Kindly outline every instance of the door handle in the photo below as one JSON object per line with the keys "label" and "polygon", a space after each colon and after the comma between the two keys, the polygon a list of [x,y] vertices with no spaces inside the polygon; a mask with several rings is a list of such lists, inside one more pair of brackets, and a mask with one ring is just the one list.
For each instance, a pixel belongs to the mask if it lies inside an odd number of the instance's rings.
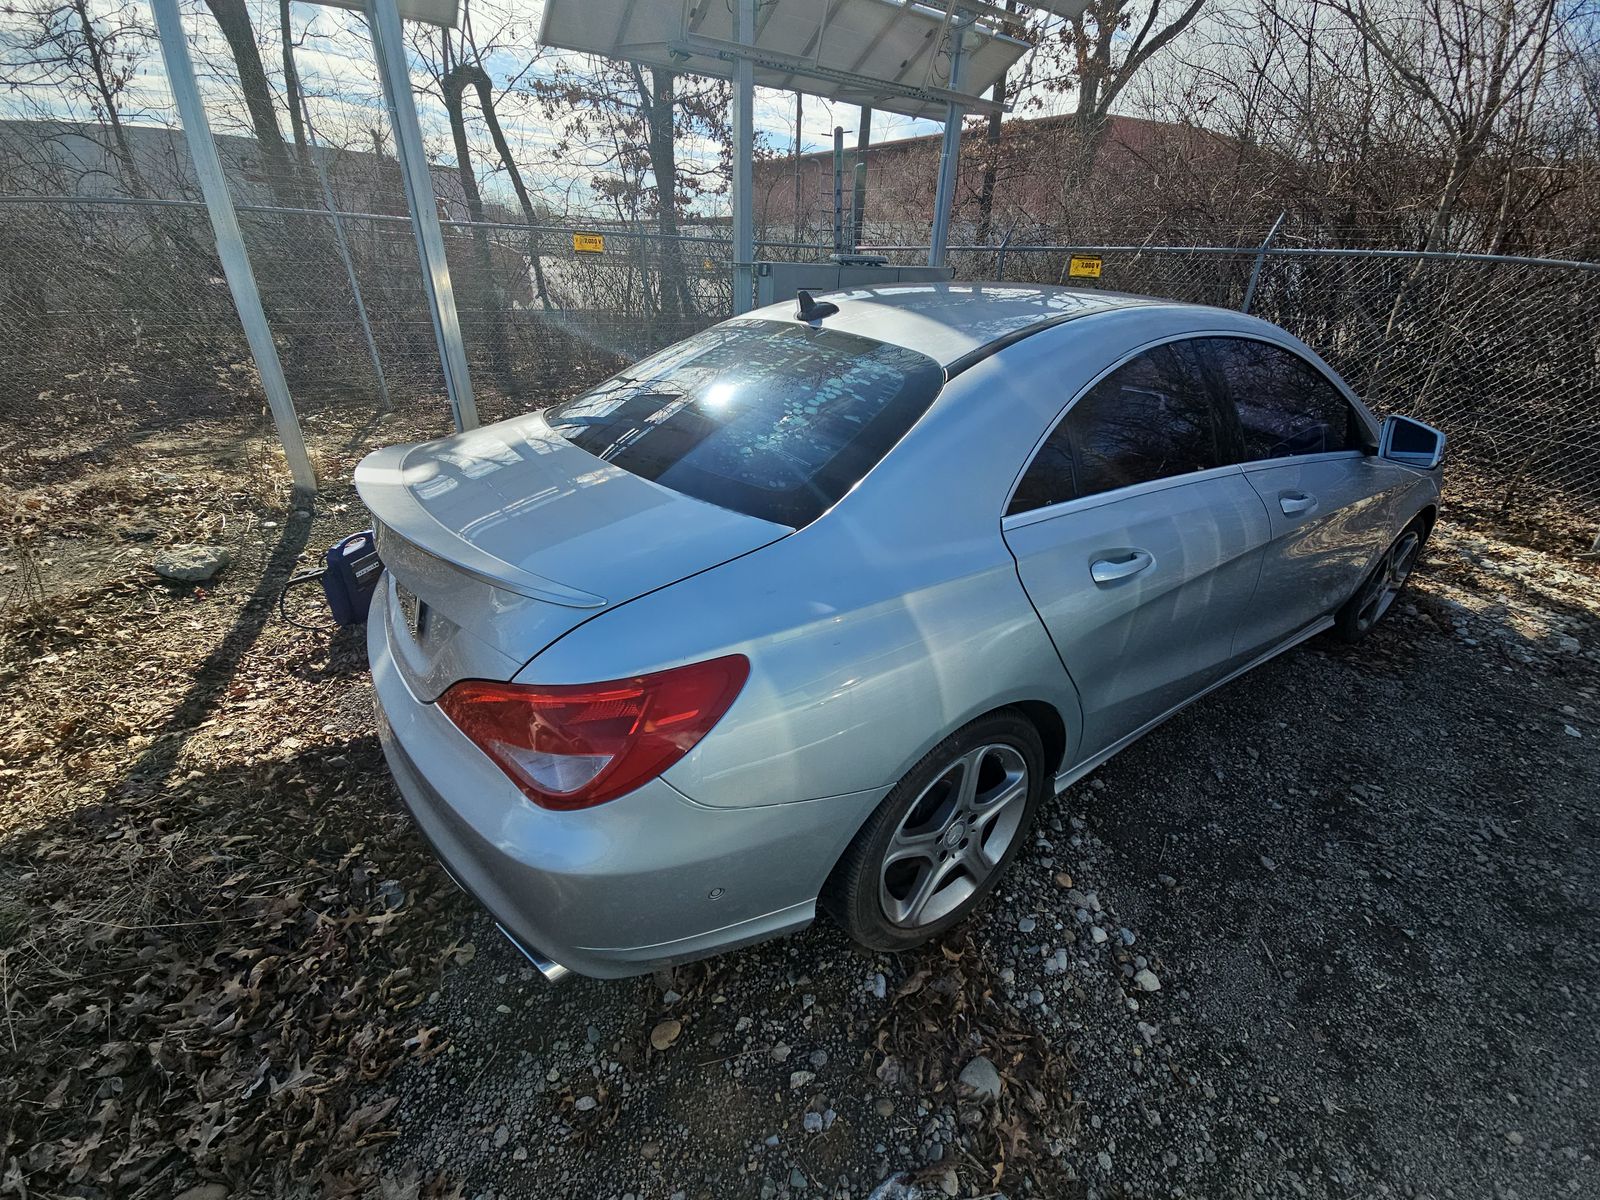
{"label": "door handle", "polygon": [[1307,494],[1281,494],[1279,500],[1281,511],[1287,516],[1292,516],[1304,514],[1313,511],[1317,504],[1316,498]]}
{"label": "door handle", "polygon": [[1140,550],[1130,550],[1125,557],[1117,560],[1103,559],[1093,562],[1091,566],[1091,578],[1098,584],[1111,583],[1131,576],[1147,569],[1154,564],[1154,557],[1150,553]]}

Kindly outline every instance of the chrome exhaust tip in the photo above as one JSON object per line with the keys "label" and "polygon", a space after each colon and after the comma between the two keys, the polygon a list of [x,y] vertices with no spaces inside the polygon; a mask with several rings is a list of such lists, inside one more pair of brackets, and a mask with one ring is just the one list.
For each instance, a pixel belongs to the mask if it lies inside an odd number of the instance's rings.
{"label": "chrome exhaust tip", "polygon": [[525,945],[502,925],[496,922],[496,929],[537,969],[547,982],[558,983],[573,974],[569,969]]}

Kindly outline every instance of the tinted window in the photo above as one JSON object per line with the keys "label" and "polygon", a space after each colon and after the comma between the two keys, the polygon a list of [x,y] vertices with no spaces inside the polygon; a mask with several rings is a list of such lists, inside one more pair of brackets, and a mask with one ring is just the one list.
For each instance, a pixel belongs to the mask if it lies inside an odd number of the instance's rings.
{"label": "tinted window", "polygon": [[547,420],[563,437],[598,457],[684,494],[770,521],[797,526],[813,520],[861,480],[927,408],[943,384],[943,368],[922,354],[853,335],[803,324],[753,320],[721,324],[645,360],[574,400],[547,411]]}
{"label": "tinted window", "polygon": [[1231,461],[1221,443],[1213,403],[1190,348],[1182,343],[1147,351],[1108,376],[1077,401],[1050,436],[1023,477],[1008,511],[1013,513],[1152,480],[1212,468]]}
{"label": "tinted window", "polygon": [[1366,439],[1365,429],[1342,394],[1321,372],[1292,351],[1264,342],[1249,339],[1217,338],[1205,343],[1238,413],[1246,461],[1360,448]]}

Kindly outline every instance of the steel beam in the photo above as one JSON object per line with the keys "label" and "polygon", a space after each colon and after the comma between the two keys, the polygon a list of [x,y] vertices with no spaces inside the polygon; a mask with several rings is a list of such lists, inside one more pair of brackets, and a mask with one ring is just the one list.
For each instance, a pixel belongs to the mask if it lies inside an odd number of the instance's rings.
{"label": "steel beam", "polygon": [[456,430],[474,429],[479,423],[433,188],[412,90],[401,22],[395,0],[366,0],[366,11],[378,69],[393,130],[422,272],[423,289],[427,298]]}
{"label": "steel beam", "polygon": [[198,87],[177,0],[152,0],[163,61],[216,240],[218,253],[297,491],[314,496],[317,482],[260,297]]}

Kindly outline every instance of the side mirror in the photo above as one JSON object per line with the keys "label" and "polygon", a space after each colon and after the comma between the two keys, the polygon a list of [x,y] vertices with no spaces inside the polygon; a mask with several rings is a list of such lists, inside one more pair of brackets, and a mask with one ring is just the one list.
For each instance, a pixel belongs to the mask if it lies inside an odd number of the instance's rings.
{"label": "side mirror", "polygon": [[1429,470],[1437,467],[1442,460],[1447,440],[1443,432],[1422,422],[1403,416],[1389,416],[1382,421],[1378,452],[1380,457],[1397,463]]}

